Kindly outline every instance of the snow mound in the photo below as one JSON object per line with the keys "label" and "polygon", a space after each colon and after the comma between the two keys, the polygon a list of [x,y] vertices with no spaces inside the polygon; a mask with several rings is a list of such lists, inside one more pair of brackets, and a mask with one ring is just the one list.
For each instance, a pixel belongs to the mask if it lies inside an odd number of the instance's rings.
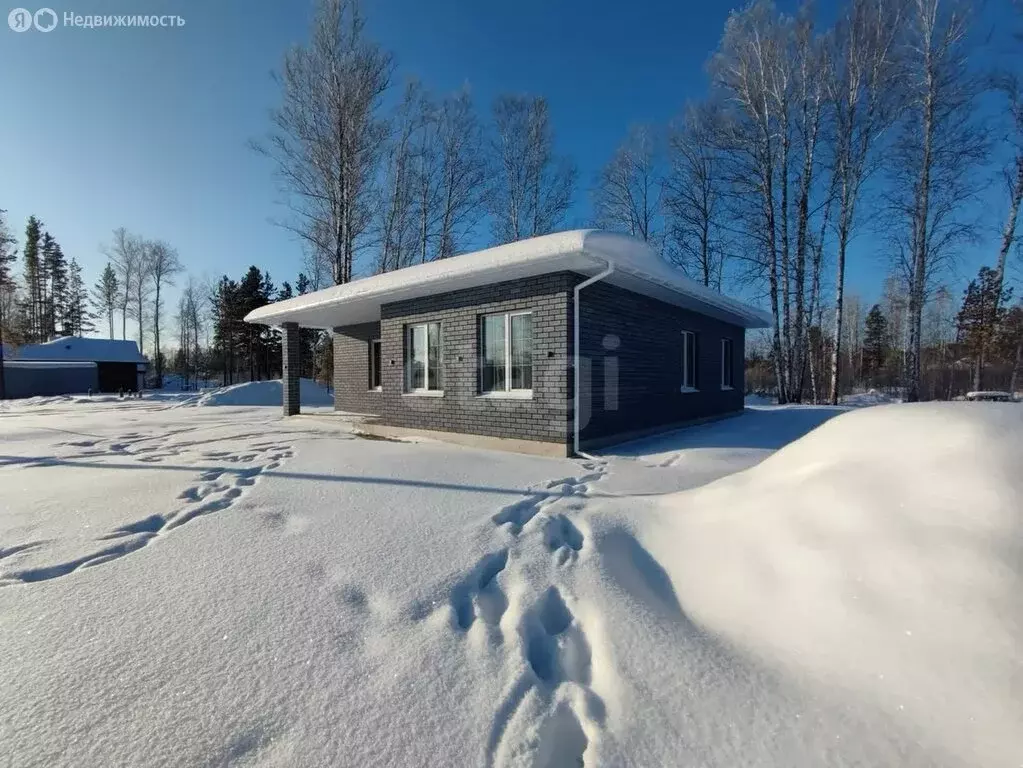
{"label": "snow mound", "polygon": [[840,401],[842,405],[853,407],[866,407],[878,405],[900,403],[901,399],[895,396],[880,392],[874,389],[863,392],[855,393],[843,396]]}
{"label": "snow mound", "polygon": [[692,491],[670,495],[661,500],[658,518],[643,533],[643,540],[667,572],[687,617],[765,662],[886,713],[901,728],[939,742],[947,765],[1017,765],[1023,746],[1023,701],[1017,684],[1023,676],[1023,486],[1018,464],[1023,451],[1023,409],[1011,404],[986,403],[969,405],[928,403],[877,407],[843,413],[749,470]]}
{"label": "snow mound", "polygon": [[[220,388],[204,394],[196,400],[195,405],[200,406],[281,406],[283,396],[282,383],[280,379],[243,383]],[[333,397],[328,391],[311,379],[300,379],[301,406],[333,406]]]}

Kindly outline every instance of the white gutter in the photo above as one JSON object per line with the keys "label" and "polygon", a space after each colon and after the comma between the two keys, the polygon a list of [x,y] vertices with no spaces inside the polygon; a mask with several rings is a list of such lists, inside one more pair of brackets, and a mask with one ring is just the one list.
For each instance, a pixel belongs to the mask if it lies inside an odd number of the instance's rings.
{"label": "white gutter", "polygon": [[591,460],[595,458],[580,451],[580,395],[581,391],[580,382],[580,293],[582,289],[608,277],[614,272],[614,264],[609,260],[605,260],[606,269],[590,278],[578,284],[574,290],[574,397],[573,404],[574,426],[573,449],[575,454]]}

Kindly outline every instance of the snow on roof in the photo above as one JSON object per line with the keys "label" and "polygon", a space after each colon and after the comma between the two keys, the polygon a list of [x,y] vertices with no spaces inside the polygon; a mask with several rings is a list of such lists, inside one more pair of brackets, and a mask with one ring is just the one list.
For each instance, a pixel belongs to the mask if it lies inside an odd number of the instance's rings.
{"label": "snow on roof", "polygon": [[569,271],[588,276],[602,272],[609,264],[615,269],[605,282],[747,328],[768,327],[772,319],[770,314],[725,296],[690,279],[666,262],[644,242],[628,236],[594,230],[575,230],[543,236],[372,276],[264,306],[248,313],[245,322],[275,325],[285,322],[298,322],[302,327],[325,328],[379,320],[381,304],[555,272]]}
{"label": "snow on roof", "polygon": [[145,363],[145,358],[140,354],[136,341],[77,337],[63,337],[45,343],[21,346],[17,351],[16,360],[118,362]]}

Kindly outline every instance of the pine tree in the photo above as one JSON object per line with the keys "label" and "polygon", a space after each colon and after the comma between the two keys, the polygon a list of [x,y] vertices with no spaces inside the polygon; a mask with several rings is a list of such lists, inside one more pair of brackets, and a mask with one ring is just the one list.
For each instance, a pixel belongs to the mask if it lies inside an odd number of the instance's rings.
{"label": "pine tree", "polygon": [[39,254],[41,235],[41,222],[33,216],[29,216],[25,231],[24,262],[24,279],[26,295],[26,307],[28,340],[36,342],[44,340],[42,332],[43,323],[40,315],[41,303],[41,268]]}
{"label": "pine tree", "polygon": [[[300,376],[304,378],[316,378],[316,367],[317,351],[320,340],[321,332],[315,329],[302,328],[299,333],[300,350],[299,354],[300,366]],[[304,295],[309,292],[312,287],[312,281],[303,273],[299,273],[296,282],[296,289],[299,296]]]}
{"label": "pine tree", "polygon": [[48,231],[43,231],[39,252],[39,260],[38,279],[39,283],[38,296],[38,314],[41,324],[40,334],[43,340],[49,340],[55,336],[54,315],[50,289],[50,271],[53,264],[56,241]]}
{"label": "pine tree", "polygon": [[1023,304],[1018,304],[1006,312],[998,332],[998,336],[995,342],[998,353],[1002,359],[1008,362],[1011,370],[1009,386],[1009,391],[1016,392],[1020,376],[1023,371]]}
{"label": "pine tree", "polygon": [[96,331],[92,322],[93,317],[88,304],[88,296],[82,274],[82,269],[73,257],[67,267],[67,301],[66,314],[64,320],[64,330],[67,335],[81,336]]}
{"label": "pine tree", "polygon": [[44,252],[45,261],[44,266],[49,285],[49,292],[47,304],[48,322],[47,332],[51,337],[58,334],[58,328],[61,335],[71,335],[68,329],[67,313],[68,293],[68,266],[59,243],[53,241],[49,252]]}
{"label": "pine tree", "polygon": [[959,340],[963,345],[965,350],[974,360],[973,390],[982,390],[984,368],[986,361],[986,354],[1006,314],[1006,308],[1010,302],[1012,290],[1008,286],[999,291],[1000,278],[997,271],[985,266],[979,270],[978,277],[970,283],[965,292],[962,307],[957,317]]}
{"label": "pine tree", "polygon": [[239,284],[223,275],[212,297],[214,332],[214,346],[217,351],[223,374],[222,385],[227,386],[233,382],[238,341],[239,307]]}
{"label": "pine tree", "polygon": [[6,392],[3,363],[4,353],[4,333],[6,325],[9,320],[5,312],[8,296],[13,295],[15,285],[11,265],[16,257],[15,238],[11,236],[7,226],[5,210],[0,209],[0,400],[6,399]]}
{"label": "pine tree", "polygon": [[887,320],[879,305],[875,304],[867,314],[865,322],[865,330],[863,344],[863,374],[865,379],[872,382],[877,374],[884,368],[888,355],[889,341]]}
{"label": "pine tree", "polygon": [[93,299],[98,310],[107,316],[109,328],[109,338],[114,339],[114,314],[119,302],[119,284],[117,276],[112,265],[108,263],[93,289]]}

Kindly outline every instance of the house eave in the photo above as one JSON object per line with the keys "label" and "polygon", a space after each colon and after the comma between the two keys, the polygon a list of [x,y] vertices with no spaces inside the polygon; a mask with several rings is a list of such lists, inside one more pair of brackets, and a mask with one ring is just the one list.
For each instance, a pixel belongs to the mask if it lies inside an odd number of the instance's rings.
{"label": "house eave", "polygon": [[614,275],[608,282],[631,291],[747,328],[768,327],[772,320],[770,315],[688,279],[654,253],[646,244],[626,236],[589,230],[581,230],[556,234],[407,268],[333,287],[258,308],[245,317],[245,322],[275,326],[292,321],[303,327],[325,329],[380,320],[381,305],[447,292],[566,271],[588,278],[598,273],[610,263],[615,265]]}

